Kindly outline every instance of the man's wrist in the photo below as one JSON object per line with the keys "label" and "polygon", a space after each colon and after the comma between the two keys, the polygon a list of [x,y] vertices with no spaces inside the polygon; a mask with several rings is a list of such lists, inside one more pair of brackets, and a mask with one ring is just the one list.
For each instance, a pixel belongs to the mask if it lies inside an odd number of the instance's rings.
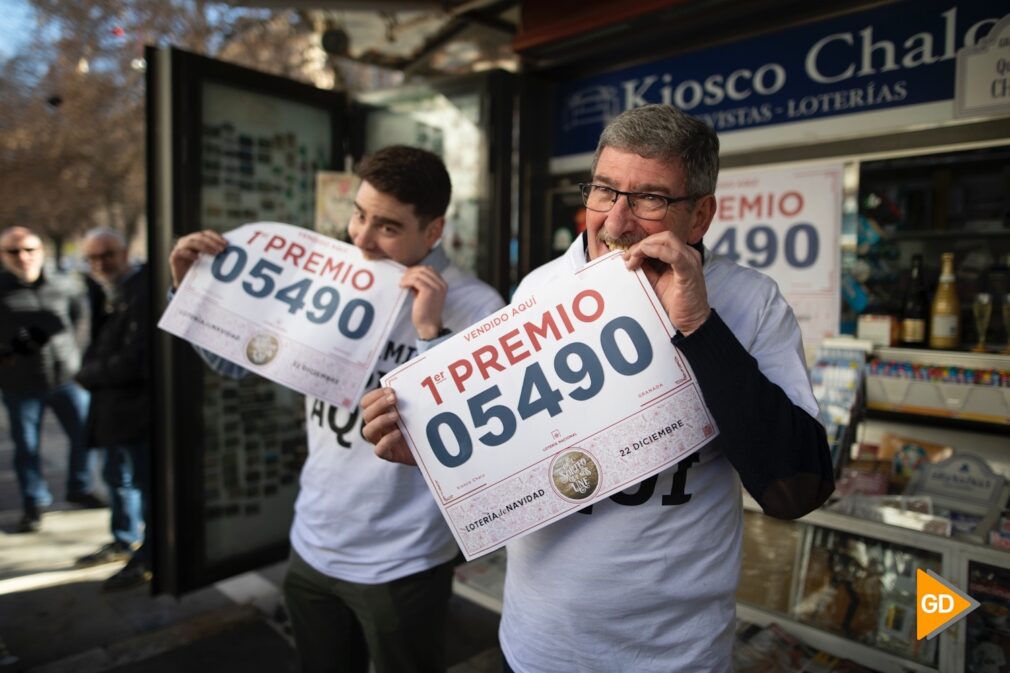
{"label": "man's wrist", "polygon": [[440,326],[432,328],[418,328],[418,338],[423,341],[431,341],[446,336],[451,333],[450,329]]}
{"label": "man's wrist", "polygon": [[699,320],[692,322],[688,327],[677,327],[677,333],[681,339],[688,337],[695,332],[704,327],[709,318],[712,317],[713,310],[710,308],[705,312],[705,316]]}
{"label": "man's wrist", "polygon": [[693,321],[686,327],[678,327],[678,332],[684,336],[688,336],[702,327],[708,320],[713,310],[710,307],[699,320]]}

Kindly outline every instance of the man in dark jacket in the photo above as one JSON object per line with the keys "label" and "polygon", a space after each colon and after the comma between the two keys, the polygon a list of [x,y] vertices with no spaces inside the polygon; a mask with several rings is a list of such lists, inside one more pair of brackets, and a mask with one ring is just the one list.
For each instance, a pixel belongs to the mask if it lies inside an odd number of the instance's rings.
{"label": "man in dark jacket", "polygon": [[72,381],[80,362],[78,339],[86,329],[87,311],[81,289],[69,279],[43,271],[44,252],[40,238],[26,227],[12,227],[0,232],[0,252],[4,269],[0,273],[0,391],[9,416],[12,439],[15,446],[14,464],[21,492],[24,514],[19,525],[20,532],[39,531],[42,510],[53,502],[53,498],[42,475],[39,447],[44,408],[48,406],[54,411],[70,442],[66,500],[87,507],[105,506],[93,493],[84,428],[89,395]]}
{"label": "man in dark jacket", "polygon": [[129,261],[126,243],[122,235],[112,229],[96,229],[87,233],[83,246],[84,255],[101,292],[92,292],[93,340],[86,352],[77,379],[92,395],[87,425],[89,444],[106,450],[106,460],[103,474],[110,493],[113,542],[78,560],[79,566],[129,559],[127,565],[103,584],[105,590],[125,589],[142,584],[150,578],[149,546],[145,543],[149,488],[149,424],[150,420],[148,380],[150,323],[147,266],[133,266]]}

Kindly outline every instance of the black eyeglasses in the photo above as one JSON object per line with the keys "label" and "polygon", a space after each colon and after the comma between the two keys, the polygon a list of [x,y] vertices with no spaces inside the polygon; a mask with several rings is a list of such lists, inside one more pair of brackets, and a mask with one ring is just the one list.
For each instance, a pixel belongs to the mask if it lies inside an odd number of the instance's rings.
{"label": "black eyeglasses", "polygon": [[12,256],[17,256],[21,253],[33,254],[40,249],[37,247],[19,247],[14,248],[8,248],[4,249],[5,253]]}
{"label": "black eyeglasses", "polygon": [[113,259],[117,254],[117,250],[107,250],[102,252],[86,255],[84,257],[87,262],[94,263],[101,261],[108,261]]}
{"label": "black eyeglasses", "polygon": [[600,185],[589,183],[580,183],[581,194],[585,206],[590,210],[598,212],[610,212],[619,197],[623,195],[627,198],[630,209],[637,217],[650,220],[660,220],[664,218],[670,205],[681,202],[694,200],[704,195],[687,195],[679,197],[670,197],[657,194],[642,192],[627,192]]}

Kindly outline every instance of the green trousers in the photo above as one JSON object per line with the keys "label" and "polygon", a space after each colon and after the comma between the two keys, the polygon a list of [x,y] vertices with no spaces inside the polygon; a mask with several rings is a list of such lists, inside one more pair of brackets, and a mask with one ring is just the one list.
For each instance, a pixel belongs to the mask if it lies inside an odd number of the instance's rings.
{"label": "green trousers", "polygon": [[422,572],[383,584],[358,584],[329,577],[314,569],[292,550],[283,588],[286,606],[291,621],[302,673],[367,673],[370,658],[376,673],[443,673],[446,669],[445,650],[448,603],[451,593],[453,570],[451,561]]}

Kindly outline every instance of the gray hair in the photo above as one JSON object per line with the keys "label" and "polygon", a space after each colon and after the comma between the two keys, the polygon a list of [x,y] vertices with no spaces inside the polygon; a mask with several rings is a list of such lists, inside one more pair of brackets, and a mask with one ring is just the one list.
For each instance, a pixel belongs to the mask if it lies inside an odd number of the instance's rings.
{"label": "gray hair", "polygon": [[632,152],[643,157],[671,163],[682,162],[685,175],[686,187],[690,195],[698,196],[715,193],[719,167],[719,140],[714,130],[703,122],[687,115],[671,105],[651,104],[626,111],[611,120],[602,133],[593,158],[592,167],[594,175],[601,152],[607,147]]}
{"label": "gray hair", "polygon": [[127,248],[127,242],[122,233],[114,229],[106,227],[98,227],[87,231],[84,237],[84,242],[102,238],[106,239],[110,239],[116,242],[121,249]]}

